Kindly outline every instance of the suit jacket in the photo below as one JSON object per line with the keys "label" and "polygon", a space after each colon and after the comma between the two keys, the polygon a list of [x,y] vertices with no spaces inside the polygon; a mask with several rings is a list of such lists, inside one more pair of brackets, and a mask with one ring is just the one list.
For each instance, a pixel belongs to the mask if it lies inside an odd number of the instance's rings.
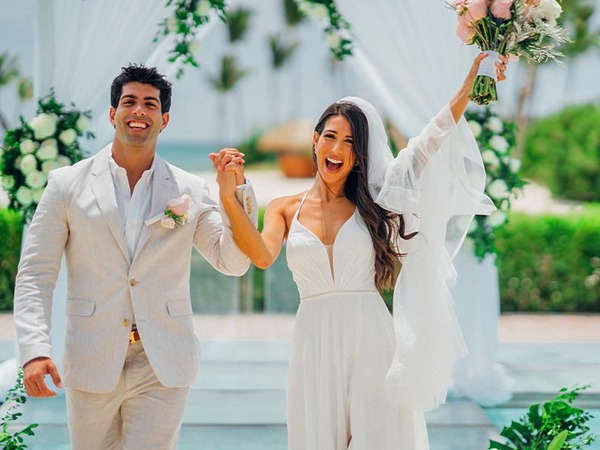
{"label": "suit jacket", "polygon": [[[158,220],[143,227],[134,256],[130,257],[117,205],[113,181],[109,167],[111,144],[94,156],[72,166],[51,171],[46,188],[31,223],[20,262],[15,291],[14,317],[22,364],[38,356],[51,356],[50,327],[52,298],[63,252],[66,258],[68,286],[66,304],[67,326],[62,378],[66,387],[95,392],[109,392],[116,386],[124,363],[133,314],[149,361],[160,382],[167,387],[190,386],[195,379],[200,351],[193,327],[189,283],[192,246],[196,248],[216,269],[225,274],[239,276],[247,272],[250,262],[234,243],[231,231],[214,201],[210,199],[207,186],[202,179],[166,163],[157,156],[153,177],[150,219],[164,211],[169,200],[188,194],[193,202],[187,223],[173,229],[163,228]],[[256,202],[251,192],[243,203],[250,209]]]}

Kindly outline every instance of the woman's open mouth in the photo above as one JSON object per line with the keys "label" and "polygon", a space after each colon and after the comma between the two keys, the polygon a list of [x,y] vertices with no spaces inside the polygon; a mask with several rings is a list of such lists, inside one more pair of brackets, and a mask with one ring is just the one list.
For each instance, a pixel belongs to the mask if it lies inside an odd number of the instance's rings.
{"label": "woman's open mouth", "polygon": [[335,159],[330,157],[326,157],[325,160],[327,170],[331,172],[335,172],[339,170],[342,166],[343,165],[343,161]]}

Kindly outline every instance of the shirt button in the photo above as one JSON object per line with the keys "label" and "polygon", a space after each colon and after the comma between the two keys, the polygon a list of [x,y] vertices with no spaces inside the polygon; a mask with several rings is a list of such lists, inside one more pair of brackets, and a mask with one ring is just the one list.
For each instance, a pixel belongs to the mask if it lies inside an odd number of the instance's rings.
{"label": "shirt button", "polygon": [[134,286],[136,286],[137,282],[138,281],[134,279],[130,279],[129,284],[129,285],[133,287]]}
{"label": "shirt button", "polygon": [[123,326],[125,327],[129,327],[130,325],[130,321],[128,319],[124,319],[122,322]]}

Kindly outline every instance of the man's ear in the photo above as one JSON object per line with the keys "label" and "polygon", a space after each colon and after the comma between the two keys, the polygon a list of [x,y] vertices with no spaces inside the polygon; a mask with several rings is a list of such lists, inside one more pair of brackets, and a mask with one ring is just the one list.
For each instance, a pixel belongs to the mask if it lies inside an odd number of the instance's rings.
{"label": "man's ear", "polygon": [[162,125],[160,130],[161,132],[165,129],[169,122],[170,118],[170,114],[167,112],[162,115]]}
{"label": "man's ear", "polygon": [[115,127],[115,119],[116,109],[112,106],[110,106],[109,111],[109,119],[112,126]]}

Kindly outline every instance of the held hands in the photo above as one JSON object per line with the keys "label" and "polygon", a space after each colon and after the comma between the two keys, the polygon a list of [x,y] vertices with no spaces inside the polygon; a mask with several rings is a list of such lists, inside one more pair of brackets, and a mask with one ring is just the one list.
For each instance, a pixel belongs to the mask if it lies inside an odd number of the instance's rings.
{"label": "held hands", "polygon": [[213,163],[213,165],[217,172],[217,181],[219,185],[220,194],[221,198],[231,195],[235,196],[236,187],[244,183],[245,179],[244,174],[244,154],[233,148],[223,148],[217,153],[210,153],[209,157]]}
{"label": "held hands", "polygon": [[36,358],[30,361],[23,367],[24,375],[23,382],[29,396],[41,398],[42,397],[52,397],[56,396],[56,393],[48,388],[45,379],[45,375],[50,375],[55,386],[62,389],[62,382],[57,369],[51,358],[43,357],[41,358]]}

